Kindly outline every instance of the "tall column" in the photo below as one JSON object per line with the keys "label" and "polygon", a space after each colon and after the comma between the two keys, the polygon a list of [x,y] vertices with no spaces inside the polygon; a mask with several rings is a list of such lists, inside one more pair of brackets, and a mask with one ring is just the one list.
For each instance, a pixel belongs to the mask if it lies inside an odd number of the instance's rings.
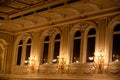
{"label": "tall column", "polygon": [[33,36],[32,38],[32,42],[31,46],[32,44],[31,49],[31,55],[29,56],[34,57],[35,57],[37,62],[36,63],[38,66],[40,62],[39,58],[40,58],[39,48],[40,49],[39,43],[40,37],[39,39],[40,35],[39,37],[40,33],[38,32],[33,32],[32,35]]}
{"label": "tall column", "polygon": [[[84,34],[83,33],[84,33],[84,30],[81,31],[81,36],[82,38],[81,38],[81,45],[80,46],[81,46],[81,52],[80,53],[82,53],[80,54],[80,63],[85,63],[86,62],[86,54],[84,54],[84,50],[83,49],[84,48],[84,45],[83,45],[85,40],[84,40],[85,38],[84,38]],[[83,56],[81,57],[81,56]],[[82,46],[81,45],[82,45]]]}
{"label": "tall column", "polygon": [[[101,51],[101,49],[105,57],[106,54],[105,53],[105,41],[106,33],[107,19],[105,18],[100,18],[98,23],[99,35],[99,39],[98,43],[99,41],[98,47],[98,51],[96,52],[100,53]],[[108,58],[104,58],[106,59]],[[107,60],[105,60],[105,61],[106,61]]]}
{"label": "tall column", "polygon": [[3,71],[7,74],[11,73],[13,60],[13,57],[14,53],[13,55],[14,49],[14,44],[15,40],[14,42],[14,36],[10,35],[7,39],[8,39],[8,42],[9,44],[5,46],[5,51],[6,49],[5,54],[5,62],[4,60],[5,64],[4,62],[5,68],[4,67],[5,71]]}
{"label": "tall column", "polygon": [[53,57],[54,53],[53,54],[54,50],[54,40],[53,35],[55,31],[56,30],[51,30],[48,32],[49,36],[49,44],[48,57],[48,63],[51,64],[52,64]]}
{"label": "tall column", "polygon": [[62,37],[61,42],[61,46],[60,50],[61,48],[60,54],[62,57],[63,55],[65,59],[66,57],[66,62],[69,63],[70,61],[69,62],[70,58],[69,60],[70,56],[69,58],[70,54],[68,52],[68,47],[70,47],[66,45],[68,45],[68,38],[69,26],[71,25],[65,25],[61,28],[62,30]]}
{"label": "tall column", "polygon": [[[84,53],[86,53],[86,48],[87,46],[83,44],[86,44],[86,35],[84,35],[86,27],[87,27],[87,23],[86,25],[82,24],[81,26],[80,24],[81,36],[81,43],[80,48],[81,46],[80,53],[80,63],[86,63],[86,55],[88,55]],[[81,58],[81,56],[82,56],[82,57]]]}
{"label": "tall column", "polygon": [[7,54],[7,53],[8,48],[7,50],[8,46],[9,45],[5,45],[3,51],[3,55],[4,55],[3,59],[3,63],[2,66],[3,64],[2,68],[3,66],[2,70],[3,68],[3,73],[6,73],[7,64],[6,66],[7,62],[7,56],[6,58]]}
{"label": "tall column", "polygon": [[50,35],[50,37],[49,42],[50,40],[49,45],[49,46],[48,50],[49,48],[48,53],[48,63],[51,64],[52,64],[53,56],[53,49],[54,45],[53,47],[54,41],[53,43],[52,35]]}

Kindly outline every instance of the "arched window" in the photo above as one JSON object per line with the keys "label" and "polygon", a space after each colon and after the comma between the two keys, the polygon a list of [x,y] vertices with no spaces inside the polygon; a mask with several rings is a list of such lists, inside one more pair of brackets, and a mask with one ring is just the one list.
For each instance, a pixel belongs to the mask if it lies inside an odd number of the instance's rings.
{"label": "arched window", "polygon": [[120,60],[120,24],[116,25],[113,31],[113,40],[112,53],[112,61]]}
{"label": "arched window", "polygon": [[48,55],[49,43],[49,36],[46,36],[44,42],[44,47],[42,60],[42,64],[49,62],[48,61]]}
{"label": "arched window", "polygon": [[30,56],[31,50],[31,38],[28,39],[27,37],[26,39],[22,40],[19,41],[17,53],[17,63],[15,64],[20,65],[27,65],[29,63],[25,61],[29,61],[28,60]]}
{"label": "arched window", "polygon": [[77,31],[74,36],[74,40],[73,49],[73,53],[72,62],[74,63],[78,63],[80,59],[80,51],[81,39],[81,32],[79,31]]}
{"label": "arched window", "polygon": [[18,45],[18,50],[17,61],[17,65],[20,65],[21,63],[22,52],[23,46],[23,40],[20,40],[20,41]]}
{"label": "arched window", "polygon": [[[31,39],[28,39],[26,45],[26,53],[25,60],[28,60],[30,56],[31,46]],[[28,64],[28,63],[27,62],[27,64]]]}
{"label": "arched window", "polygon": [[95,50],[95,45],[96,35],[95,37],[96,33],[96,30],[93,28],[91,28],[88,33],[87,42],[87,53],[86,62],[93,62],[94,61],[93,58]]}
{"label": "arched window", "polygon": [[[61,37],[60,34],[57,34],[55,38],[54,47],[54,51],[53,60],[57,59],[58,55],[59,57],[60,49],[60,41]],[[55,61],[54,63],[56,63]]]}

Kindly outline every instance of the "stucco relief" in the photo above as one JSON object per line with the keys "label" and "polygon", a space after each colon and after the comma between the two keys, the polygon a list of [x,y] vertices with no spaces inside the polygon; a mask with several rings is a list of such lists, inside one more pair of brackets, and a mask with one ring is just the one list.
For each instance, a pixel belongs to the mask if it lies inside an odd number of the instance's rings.
{"label": "stucco relief", "polygon": [[58,70],[56,66],[58,65],[51,65],[51,67],[49,67],[49,74],[55,74],[59,71]]}
{"label": "stucco relief", "polygon": [[110,62],[108,69],[110,74],[120,74],[120,62],[112,62],[111,64]]}
{"label": "stucco relief", "polygon": [[69,68],[69,73],[72,74],[77,74],[78,73],[78,69],[74,67],[70,67],[72,68]]}
{"label": "stucco relief", "polygon": [[47,74],[48,74],[48,69],[49,65],[45,64],[41,65],[40,65],[38,69],[38,73]]}
{"label": "stucco relief", "polygon": [[[66,73],[59,73],[58,68],[57,70],[56,64],[52,65],[48,64],[39,65],[39,67],[37,71],[35,73],[39,74],[42,75],[40,74],[45,75],[50,75],[65,74],[80,75],[92,74],[96,74],[95,72],[95,68],[93,67],[93,63],[86,63],[84,64],[71,64],[69,65]],[[112,63],[111,65],[111,62],[108,66],[108,71],[106,73],[102,73],[100,74],[109,75],[107,74],[111,75],[109,74],[114,75],[120,75],[120,66],[119,68],[120,64],[120,63],[113,63],[115,64]],[[24,66],[20,67],[14,67],[13,73],[16,74],[29,74],[29,69],[28,71],[27,66]],[[100,73],[96,73],[98,74]]]}
{"label": "stucco relief", "polygon": [[84,64],[83,69],[83,73],[87,74],[91,74],[95,72],[95,67],[94,69],[93,64]]}
{"label": "stucco relief", "polygon": [[27,66],[20,66],[22,67],[17,66],[19,67],[14,67],[12,73],[15,74],[26,74],[30,71],[28,71]]}

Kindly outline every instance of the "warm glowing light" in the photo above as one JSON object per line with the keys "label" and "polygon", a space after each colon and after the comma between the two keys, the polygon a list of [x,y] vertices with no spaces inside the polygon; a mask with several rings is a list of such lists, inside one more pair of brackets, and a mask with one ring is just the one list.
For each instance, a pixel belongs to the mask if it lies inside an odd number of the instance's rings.
{"label": "warm glowing light", "polygon": [[112,56],[115,57],[114,53]]}
{"label": "warm glowing light", "polygon": [[25,63],[28,63],[28,70],[31,72],[36,72],[34,71],[38,69],[38,67],[36,61],[35,55],[34,57],[29,57],[28,61],[25,61]]}
{"label": "warm glowing light", "polygon": [[89,57],[89,59],[91,62],[94,58],[95,57]]}
{"label": "warm glowing light", "polygon": [[57,62],[57,59],[54,59],[53,62]]}
{"label": "warm glowing light", "polygon": [[119,59],[114,60],[117,62],[119,62]]}
{"label": "warm glowing light", "polygon": [[104,67],[104,57],[103,50],[99,50],[101,51],[97,53],[94,53],[94,67],[99,71],[97,72],[102,72]]}
{"label": "warm glowing light", "polygon": [[57,56],[57,64],[58,72],[63,73],[65,73],[67,69],[66,64],[66,57],[65,59],[63,55],[62,57]]}
{"label": "warm glowing light", "polygon": [[79,63],[79,61],[76,61],[76,63]]}
{"label": "warm glowing light", "polygon": [[27,60],[24,61],[26,65],[28,62]]}

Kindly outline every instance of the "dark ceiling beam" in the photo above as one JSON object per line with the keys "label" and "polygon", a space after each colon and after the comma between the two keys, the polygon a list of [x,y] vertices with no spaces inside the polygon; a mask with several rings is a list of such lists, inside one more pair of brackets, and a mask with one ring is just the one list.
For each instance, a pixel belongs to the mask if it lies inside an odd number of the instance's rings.
{"label": "dark ceiling beam", "polygon": [[17,0],[15,1],[26,5],[32,6],[30,5],[32,4],[27,3]]}
{"label": "dark ceiling beam", "polygon": [[11,6],[5,5],[6,7],[18,10],[21,8],[16,8]]}
{"label": "dark ceiling beam", "polygon": [[0,13],[3,13],[9,15],[7,14],[9,13],[5,12],[0,11]]}

